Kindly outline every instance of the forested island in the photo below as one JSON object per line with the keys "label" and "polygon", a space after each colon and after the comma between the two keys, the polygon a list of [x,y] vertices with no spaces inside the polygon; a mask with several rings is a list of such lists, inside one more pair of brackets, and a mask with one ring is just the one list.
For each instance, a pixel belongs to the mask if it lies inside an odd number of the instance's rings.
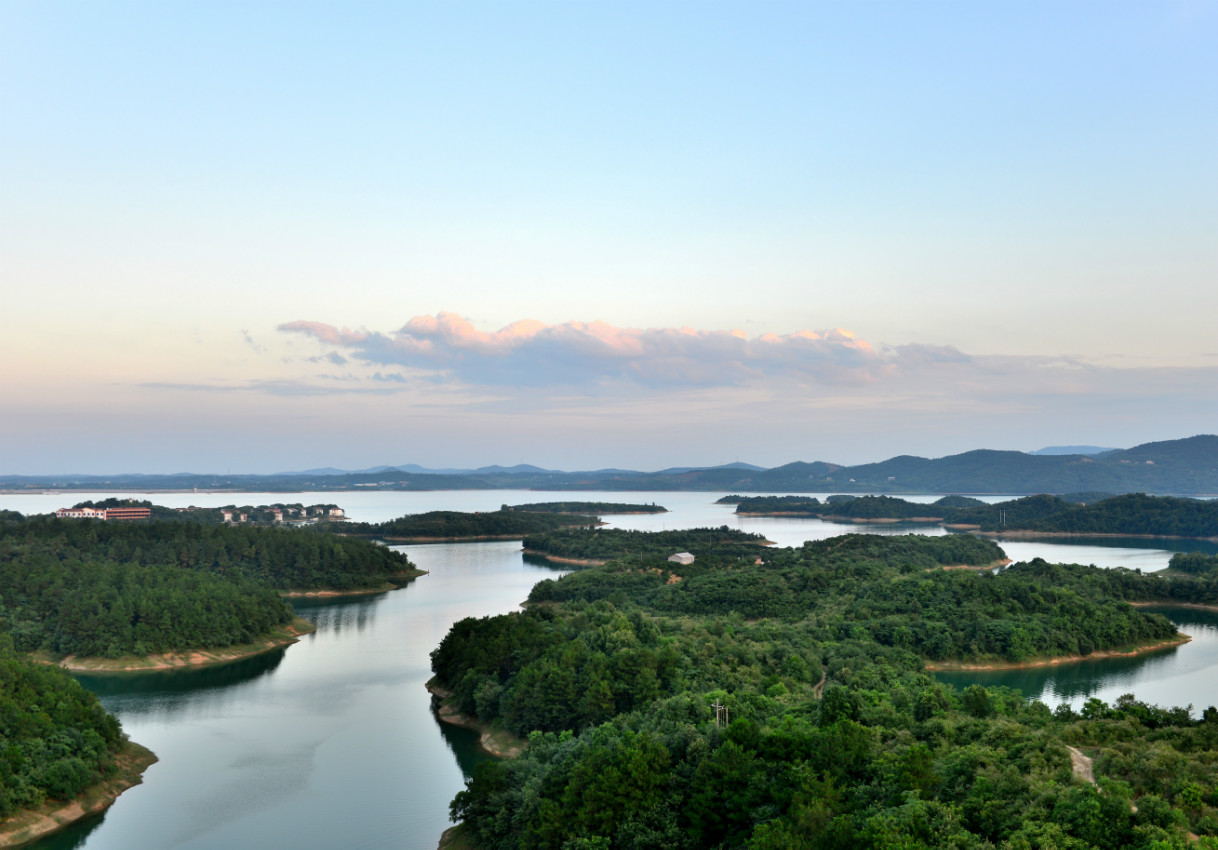
{"label": "forested island", "polygon": [[[1033,562],[999,570],[977,569],[1002,561],[1002,550],[985,538],[848,536],[765,552],[764,562],[707,551],[691,565],[675,564],[656,554],[639,554],[537,584],[525,612],[458,622],[431,656],[437,684],[450,694],[448,708],[529,739],[519,759],[484,763],[451,805],[462,838],[477,848],[747,847],[751,848],[966,847],[1218,847],[1218,709],[1208,708],[1195,720],[1186,709],[1159,708],[1125,696],[1111,706],[1092,698],[1080,713],[1021,698],[1017,692],[973,685],[960,693],[925,672],[931,661],[1016,663],[1170,644],[1182,639],[1170,621],[1127,604],[1127,600],[1202,600],[1212,591],[1209,575],[1181,578]],[[1073,765],[1093,763],[1098,785]]]}
{"label": "forested island", "polygon": [[[131,523],[9,515],[0,525],[0,628],[20,651],[91,669],[145,669],[177,663],[214,663],[290,643],[312,626],[298,619],[281,597],[286,594],[325,594],[377,592],[399,586],[420,574],[404,556],[382,546],[314,530],[232,526],[156,520]],[[148,658],[167,654],[181,654],[185,661]],[[108,665],[87,659],[109,659]]]}
{"label": "forested island", "polygon": [[508,540],[521,538],[526,535],[566,528],[591,528],[599,523],[598,518],[575,514],[548,512],[526,512],[504,507],[497,511],[481,512],[436,511],[404,516],[381,523],[345,522],[339,532],[345,535],[369,537],[391,542],[408,543],[457,542],[502,539]]}
{"label": "forested island", "polygon": [[510,506],[505,504],[501,509],[511,511],[561,513],[595,515],[612,515],[665,513],[668,509],[655,503],[643,504],[620,503],[591,501],[560,501],[558,502],[541,502]]}
{"label": "forested island", "polygon": [[716,528],[702,528],[653,532],[618,529],[571,529],[527,536],[522,543],[526,553],[562,563],[581,565],[599,565],[612,558],[636,556],[658,556],[664,559],[676,553],[687,552],[699,557],[756,558],[762,556],[759,547],[770,544],[762,535],[722,527]]}
{"label": "forested island", "polygon": [[1135,494],[1115,496],[1099,493],[1082,493],[1063,496],[1039,495],[989,504],[968,497],[947,496],[926,505],[884,495],[874,496],[833,495],[822,501],[815,497],[793,495],[752,497],[735,495],[722,498],[719,503],[736,504],[737,515],[813,517],[833,521],[892,521],[940,523],[950,528],[1004,534],[1094,536],[1161,537],[1218,539],[1218,501]]}

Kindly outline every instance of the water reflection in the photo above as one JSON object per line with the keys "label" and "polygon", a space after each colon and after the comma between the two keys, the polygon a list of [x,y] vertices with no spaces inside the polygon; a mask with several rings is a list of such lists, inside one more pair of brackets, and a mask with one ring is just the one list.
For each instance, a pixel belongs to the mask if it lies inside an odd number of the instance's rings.
{"label": "water reflection", "polygon": [[491,757],[480,747],[480,733],[475,730],[447,723],[441,720],[437,710],[438,700],[434,700],[432,715],[440,735],[454,757],[464,776],[470,776],[477,765]]}
{"label": "water reflection", "polygon": [[[381,594],[351,597],[317,598],[295,598],[290,600],[293,608],[299,616],[313,623],[319,632],[333,632],[340,635],[344,629],[355,629],[358,633],[369,627],[374,620],[377,607],[385,601],[388,591]],[[410,588],[409,584],[404,588],[391,592],[404,593]]]}
{"label": "water reflection", "polygon": [[103,675],[74,674],[76,679],[103,699],[116,696],[156,699],[179,694],[197,695],[202,692],[232,688],[274,671],[284,659],[287,647],[283,647],[223,665],[203,668]]}

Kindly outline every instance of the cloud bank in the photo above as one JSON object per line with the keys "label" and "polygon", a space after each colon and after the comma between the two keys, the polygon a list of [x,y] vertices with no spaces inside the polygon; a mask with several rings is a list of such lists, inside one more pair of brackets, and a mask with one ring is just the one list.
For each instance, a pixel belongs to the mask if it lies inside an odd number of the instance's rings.
{"label": "cloud bank", "polygon": [[769,333],[750,338],[742,331],[711,331],[688,328],[620,328],[601,321],[548,324],[532,320],[517,321],[495,332],[478,331],[467,319],[442,311],[435,315],[418,315],[394,332],[353,331],[314,321],[297,321],[279,325],[279,331],[307,336],[356,361],[379,366],[394,366],[443,373],[473,385],[533,387],[590,387],[624,382],[652,388],[743,386],[768,378],[787,378],[803,383],[858,385],[926,364],[967,362],[970,358],[950,346],[909,346],[880,350],[845,329],[804,330],[784,335]]}

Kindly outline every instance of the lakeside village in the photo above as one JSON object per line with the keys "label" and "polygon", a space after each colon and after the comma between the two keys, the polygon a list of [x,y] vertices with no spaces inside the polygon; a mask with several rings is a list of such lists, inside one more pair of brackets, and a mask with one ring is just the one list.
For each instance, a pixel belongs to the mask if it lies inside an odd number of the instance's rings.
{"label": "lakeside village", "polygon": [[334,504],[303,505],[299,503],[258,506],[243,506],[231,505],[215,508],[193,506],[169,509],[152,506],[149,502],[110,499],[100,503],[82,502],[70,508],[61,508],[53,514],[58,518],[89,519],[105,521],[135,521],[155,519],[180,519],[205,523],[237,525],[311,525],[320,521],[341,522],[346,520],[344,509]]}

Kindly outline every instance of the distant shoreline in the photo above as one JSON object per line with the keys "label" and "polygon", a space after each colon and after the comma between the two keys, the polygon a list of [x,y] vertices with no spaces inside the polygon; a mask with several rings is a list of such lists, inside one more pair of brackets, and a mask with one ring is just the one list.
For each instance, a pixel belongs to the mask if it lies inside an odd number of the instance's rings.
{"label": "distant shoreline", "polygon": [[420,576],[429,574],[429,571],[416,569],[393,574],[392,578],[404,580],[402,585],[387,579],[382,585],[372,588],[362,588],[343,590],[331,589],[295,590],[279,591],[279,595],[284,598],[294,599],[307,598],[335,598],[371,595],[389,592],[402,587]]}

